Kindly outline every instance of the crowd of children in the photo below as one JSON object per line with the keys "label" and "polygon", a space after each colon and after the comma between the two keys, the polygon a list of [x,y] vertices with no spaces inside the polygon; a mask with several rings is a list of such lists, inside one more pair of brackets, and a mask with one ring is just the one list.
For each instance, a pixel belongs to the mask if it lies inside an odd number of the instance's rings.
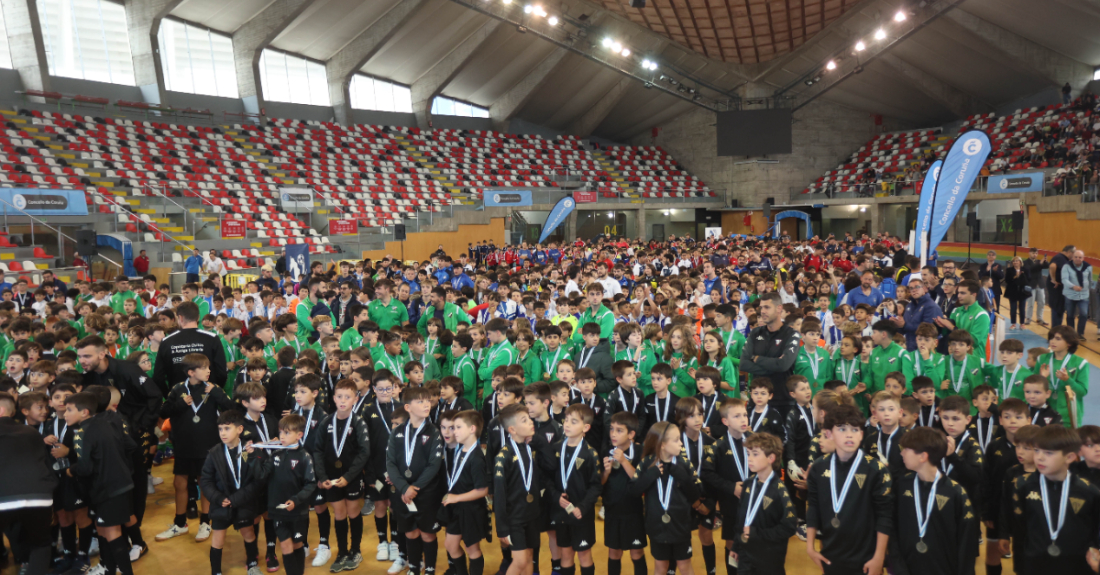
{"label": "crowd of children", "polygon": [[[1000,574],[1002,557],[1011,556],[1015,573],[1100,572],[1100,426],[1082,425],[1089,364],[1076,355],[1078,335],[1066,327],[1051,328],[1047,348],[1027,350],[1014,338],[999,343],[996,362],[986,362],[984,334],[961,322],[918,325],[913,349],[892,319],[906,304],[905,294],[883,306],[848,305],[816,271],[797,274],[805,299],[782,305],[782,323],[801,335],[801,346],[781,377],[747,376],[739,370],[749,330],[761,326],[759,303],[783,298],[787,257],[765,248],[776,264],[760,265],[760,251],[745,249],[745,276],[716,270],[709,256],[719,249],[684,246],[673,262],[689,261],[677,275],[648,277],[626,261],[602,262],[622,248],[592,250],[590,262],[490,270],[454,287],[475,263],[439,255],[419,266],[373,268],[367,261],[274,288],[251,282],[242,290],[226,289],[215,276],[172,297],[150,276],[135,293],[127,280],[35,290],[36,306],[0,301],[4,368],[0,391],[15,398],[15,418],[39,430],[56,472],[53,573],[124,574],[150,549],[141,536],[145,497],[160,483],[149,470],[171,458],[175,517],[156,542],[187,535],[189,517],[199,519],[195,540],[209,542],[210,572],[220,575],[230,527],[240,532],[248,575],[279,570],[298,575],[306,569],[310,528],[319,532],[311,566],[349,572],[363,565],[364,515],[374,516],[377,561],[389,562],[388,573],[435,574],[441,531],[448,575],[484,575],[484,546],[497,537],[503,574],[593,575],[600,559],[616,575],[628,553],[635,574],[691,573],[696,549],[708,574],[784,573],[790,540],[796,534],[823,573],[974,573],[984,539],[984,573]],[[177,330],[176,312],[184,301],[198,305],[202,326],[222,337],[227,374],[212,374],[212,358],[196,352],[181,358],[182,381],[151,381],[161,342]],[[394,297],[413,282],[419,289],[415,303]],[[12,538],[12,555],[21,563],[30,553]],[[546,533],[549,566],[541,554]]]}

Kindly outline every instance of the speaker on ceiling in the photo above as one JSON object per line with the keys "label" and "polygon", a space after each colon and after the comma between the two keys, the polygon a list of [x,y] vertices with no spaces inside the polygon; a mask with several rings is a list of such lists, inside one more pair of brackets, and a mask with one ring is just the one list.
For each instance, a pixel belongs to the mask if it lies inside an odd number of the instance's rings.
{"label": "speaker on ceiling", "polygon": [[646,0],[630,0],[630,4],[632,8],[642,9],[646,7]]}

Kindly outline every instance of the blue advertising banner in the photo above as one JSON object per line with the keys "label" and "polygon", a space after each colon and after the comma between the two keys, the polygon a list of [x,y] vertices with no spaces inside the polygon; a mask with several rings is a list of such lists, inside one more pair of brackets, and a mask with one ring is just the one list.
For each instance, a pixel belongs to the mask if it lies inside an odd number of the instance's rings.
{"label": "blue advertising banner", "polygon": [[911,254],[916,257],[920,257],[920,247],[930,228],[931,216],[935,186],[941,171],[943,160],[936,160],[927,172],[921,186],[918,213],[916,223],[916,238],[915,243],[912,247]]}
{"label": "blue advertising banner", "polygon": [[530,191],[524,190],[506,190],[502,191],[486,190],[484,193],[484,205],[487,207],[519,207],[532,205],[532,196]]}
{"label": "blue advertising banner", "polygon": [[285,246],[286,254],[286,268],[295,282],[304,276],[308,276],[310,267],[310,257],[308,244],[296,244]]}
{"label": "blue advertising banner", "polygon": [[985,133],[979,130],[973,130],[960,135],[955,141],[945,157],[939,178],[936,183],[932,207],[929,247],[929,253],[936,249],[954,220],[991,150],[989,138]]}
{"label": "blue advertising banner", "polygon": [[26,214],[35,216],[88,215],[88,208],[86,203],[84,190],[58,190],[29,188],[0,188],[0,212],[12,215]]}
{"label": "blue advertising banner", "polygon": [[987,193],[1009,193],[1040,192],[1043,188],[1044,175],[1041,171],[1006,175],[990,176],[988,180]]}
{"label": "blue advertising banner", "polygon": [[576,204],[574,199],[570,197],[564,197],[551,210],[543,226],[541,235],[538,243],[545,243],[546,239],[560,226],[574,209]]}

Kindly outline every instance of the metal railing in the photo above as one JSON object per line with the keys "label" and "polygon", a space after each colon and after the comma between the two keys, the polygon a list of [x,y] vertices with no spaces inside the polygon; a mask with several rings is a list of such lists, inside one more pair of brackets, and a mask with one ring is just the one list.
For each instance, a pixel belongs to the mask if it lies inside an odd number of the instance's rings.
{"label": "metal railing", "polygon": [[484,209],[484,197],[491,194],[518,190],[531,192],[533,205],[546,204],[553,204],[565,197],[572,197],[575,192],[590,192],[596,194],[596,203],[629,204],[640,204],[648,202],[665,203],[722,202],[725,196],[721,190],[710,190],[716,196],[696,197],[689,197],[685,195],[680,197],[647,198],[641,194],[654,192],[673,194],[687,194],[692,192],[669,189],[648,189],[643,192],[639,191],[632,191],[635,197],[628,196],[621,190],[602,188],[588,187],[566,190],[543,188],[532,188],[511,187],[507,188],[481,188],[471,194],[475,204],[474,209]]}
{"label": "metal railing", "polygon": [[[78,240],[66,234],[59,229],[34,216],[6,201],[0,198],[0,203],[18,212],[31,220],[30,231],[31,229],[31,244],[35,245],[34,227],[33,223],[37,223],[55,232],[59,238],[67,239],[76,244]],[[123,266],[107,257],[99,255],[100,258],[122,270]],[[10,229],[8,218],[8,210],[4,209],[4,225],[5,229]],[[59,258],[63,253],[59,246]]]}
{"label": "metal railing", "polygon": [[[115,214],[115,231],[118,232],[117,226],[119,210],[130,216],[132,221],[145,223],[147,225],[151,225],[140,218],[140,215],[134,212],[120,202],[112,198],[108,198],[112,201],[108,204],[118,209],[112,212]],[[157,225],[153,224],[152,227],[159,233],[172,242],[182,247],[187,251],[190,251],[194,248],[178,240],[169,233],[164,231]],[[164,254],[163,250],[164,242],[158,239],[157,241],[158,247],[158,254],[162,263]],[[103,195],[95,192],[98,195]]]}

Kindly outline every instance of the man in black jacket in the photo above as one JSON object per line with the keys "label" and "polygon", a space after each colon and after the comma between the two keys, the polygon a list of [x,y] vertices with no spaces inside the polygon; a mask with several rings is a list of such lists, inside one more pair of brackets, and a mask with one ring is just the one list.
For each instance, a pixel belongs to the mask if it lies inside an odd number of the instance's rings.
{"label": "man in black jacket", "polygon": [[78,342],[76,348],[81,367],[84,371],[83,380],[84,390],[93,385],[102,385],[116,388],[122,393],[118,409],[138,431],[137,435],[145,441],[146,434],[152,439],[152,431],[157,422],[163,396],[160,389],[141,370],[136,364],[118,360],[109,356],[103,339],[97,336],[88,336]]}
{"label": "man in black jacket", "polygon": [[199,353],[211,358],[211,382],[220,387],[225,387],[227,374],[225,353],[219,337],[211,332],[198,329],[199,315],[198,306],[192,302],[183,302],[175,310],[180,329],[174,333],[165,337],[161,344],[154,367],[153,380],[164,396],[176,384],[186,381],[187,375],[181,364],[185,356],[191,353]]}
{"label": "man in black jacket", "polygon": [[[800,334],[783,323],[782,302],[778,293],[771,292],[761,297],[759,313],[766,324],[751,331],[742,352],[740,368],[754,377],[768,377],[775,386],[785,386],[787,379],[791,374],[800,349]],[[793,407],[793,401],[787,393],[775,393],[769,404],[776,409],[784,420],[788,411]]]}
{"label": "man in black jacket", "polygon": [[12,418],[16,411],[15,400],[9,394],[0,394],[0,459],[5,467],[5,479],[0,482],[0,529],[7,534],[19,533],[12,545],[29,553],[27,574],[40,575],[46,572],[50,557],[50,526],[52,519],[53,492],[58,480],[49,465],[41,437],[33,427],[17,422]]}

